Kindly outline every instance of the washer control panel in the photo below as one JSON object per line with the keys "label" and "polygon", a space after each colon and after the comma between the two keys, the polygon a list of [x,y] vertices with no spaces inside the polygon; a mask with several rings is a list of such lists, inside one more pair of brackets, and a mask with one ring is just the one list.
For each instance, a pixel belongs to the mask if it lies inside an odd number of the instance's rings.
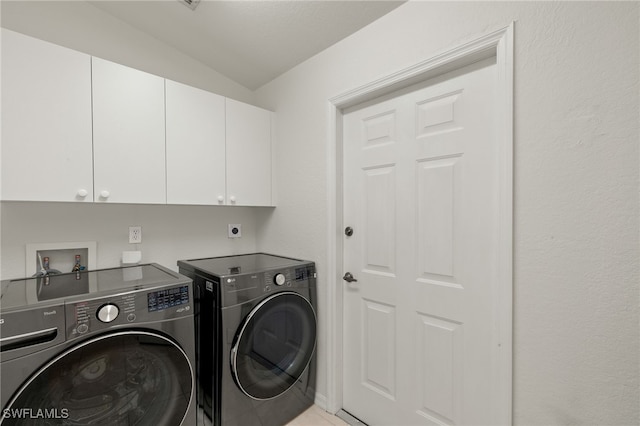
{"label": "washer control panel", "polygon": [[191,285],[179,285],[173,287],[151,290],[140,290],[79,302],[69,303],[65,306],[67,330],[67,339],[77,338],[87,334],[118,326],[129,326],[142,323],[193,315]]}

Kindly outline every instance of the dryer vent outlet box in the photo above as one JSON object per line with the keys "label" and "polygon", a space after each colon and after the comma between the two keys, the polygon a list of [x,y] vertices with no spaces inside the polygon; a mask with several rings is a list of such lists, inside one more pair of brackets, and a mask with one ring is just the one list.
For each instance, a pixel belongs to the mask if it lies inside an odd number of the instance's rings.
{"label": "dryer vent outlet box", "polygon": [[228,237],[231,238],[240,238],[241,236],[241,224],[229,224],[228,227]]}

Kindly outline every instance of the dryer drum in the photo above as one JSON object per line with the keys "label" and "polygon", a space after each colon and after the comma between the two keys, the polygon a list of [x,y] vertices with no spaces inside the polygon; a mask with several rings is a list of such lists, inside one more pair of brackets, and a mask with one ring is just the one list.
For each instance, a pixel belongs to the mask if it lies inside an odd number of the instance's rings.
{"label": "dryer drum", "polygon": [[253,399],[262,400],[275,398],[291,388],[296,383],[307,367],[315,350],[316,340],[316,317],[313,308],[307,299],[294,292],[281,292],[265,299],[248,314],[235,337],[231,353],[231,370],[236,383],[245,394]]}
{"label": "dryer drum", "polygon": [[[18,424],[23,425],[61,424],[68,425],[117,425],[121,424],[150,425],[177,425],[181,423],[188,409],[193,390],[193,371],[186,354],[175,342],[159,334],[145,331],[127,331],[104,335],[91,339],[64,352],[36,372],[16,394],[2,413],[11,413],[2,420],[2,425]],[[11,412],[28,409],[30,418],[20,418]]]}

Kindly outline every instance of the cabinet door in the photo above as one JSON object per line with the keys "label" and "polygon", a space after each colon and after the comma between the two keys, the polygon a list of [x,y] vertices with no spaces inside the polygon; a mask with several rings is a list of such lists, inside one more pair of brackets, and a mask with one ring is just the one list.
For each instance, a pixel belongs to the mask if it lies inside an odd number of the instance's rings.
{"label": "cabinet door", "polygon": [[165,160],[164,79],[157,76],[97,58],[92,58],[93,95],[94,151],[94,169],[95,201],[102,202],[135,203],[166,203]]}
{"label": "cabinet door", "polygon": [[2,29],[2,162],[1,166],[2,200],[65,201],[93,201],[91,102],[91,63],[88,55],[4,29]]}
{"label": "cabinet door", "polygon": [[227,171],[227,194],[228,204],[234,205],[257,206],[272,206],[272,185],[271,112],[263,109],[233,100],[226,99],[226,127]]}
{"label": "cabinet door", "polygon": [[225,98],[218,95],[172,81],[166,79],[166,135],[167,175],[167,204],[187,204],[210,205],[224,204],[225,200]]}

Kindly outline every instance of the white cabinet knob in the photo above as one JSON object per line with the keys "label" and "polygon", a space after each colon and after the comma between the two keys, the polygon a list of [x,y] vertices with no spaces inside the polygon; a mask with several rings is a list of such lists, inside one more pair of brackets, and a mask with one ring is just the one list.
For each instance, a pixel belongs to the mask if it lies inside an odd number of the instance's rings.
{"label": "white cabinet knob", "polygon": [[79,189],[77,192],[77,196],[81,198],[84,198],[88,195],[88,191],[85,189]]}
{"label": "white cabinet knob", "polygon": [[224,196],[220,195],[217,197],[217,201],[220,203],[223,203],[224,201]]}
{"label": "white cabinet knob", "polygon": [[236,201],[236,197],[234,196],[230,196],[229,200],[230,200],[231,203],[235,203]]}
{"label": "white cabinet knob", "polygon": [[110,192],[106,190],[102,190],[104,191],[101,191],[100,195],[101,197],[106,199],[107,198],[110,196]]}

